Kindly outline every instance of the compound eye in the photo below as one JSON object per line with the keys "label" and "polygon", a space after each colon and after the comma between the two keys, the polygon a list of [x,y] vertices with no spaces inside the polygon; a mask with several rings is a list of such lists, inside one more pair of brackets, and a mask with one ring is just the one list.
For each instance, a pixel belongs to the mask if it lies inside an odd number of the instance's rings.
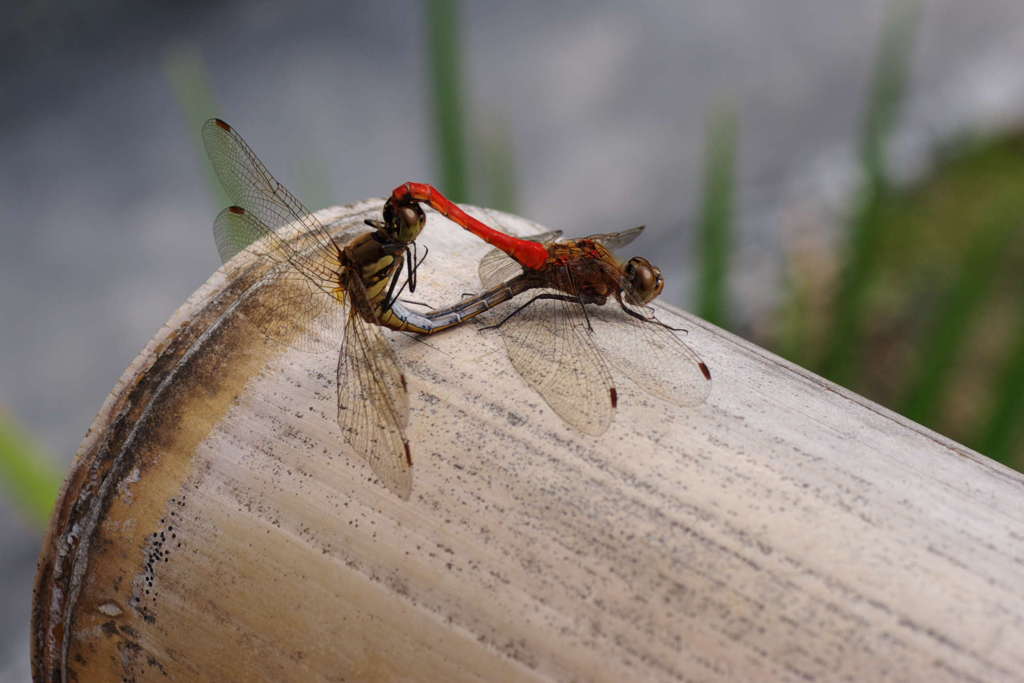
{"label": "compound eye", "polygon": [[657,297],[663,291],[664,283],[660,270],[641,257],[633,257],[626,265],[625,271],[628,287],[627,297],[631,303],[642,305],[647,303]]}
{"label": "compound eye", "polygon": [[418,233],[422,228],[425,221],[425,216],[420,208],[417,204],[413,204],[399,207],[397,212],[399,221],[399,230],[413,230]]}
{"label": "compound eye", "polygon": [[425,225],[425,215],[417,202],[399,203],[389,199],[384,208],[383,215],[386,231],[390,239],[403,242],[410,242],[415,240]]}

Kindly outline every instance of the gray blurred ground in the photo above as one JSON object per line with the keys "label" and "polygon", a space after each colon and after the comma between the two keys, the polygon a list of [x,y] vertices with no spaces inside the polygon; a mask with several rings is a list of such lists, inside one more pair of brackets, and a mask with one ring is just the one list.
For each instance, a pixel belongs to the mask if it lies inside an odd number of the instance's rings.
{"label": "gray blurred ground", "polygon": [[[419,3],[131,3],[109,0],[76,6],[35,3],[9,10],[0,39],[0,401],[66,463],[118,375],[166,318],[218,265],[209,229],[217,208],[208,192],[206,168],[165,73],[169,53],[196,47],[206,60],[222,117],[237,127],[281,180],[300,191],[311,169],[325,169],[323,196],[308,198],[312,208],[383,195],[404,179],[433,181],[422,8]],[[652,255],[668,274],[668,300],[684,305],[706,115],[718,102],[731,101],[740,108],[739,189],[741,224],[735,297],[754,307],[772,287],[782,207],[804,195],[842,188],[885,9],[883,0],[735,0],[723,2],[501,2],[490,0],[464,6],[464,41],[472,123],[485,131],[505,126],[516,148],[522,214],[575,235],[645,223],[649,229],[634,251]],[[924,0],[913,58],[912,96],[900,141],[908,159],[944,134],[1002,124],[1024,109],[1024,4],[1017,0]],[[32,573],[40,536],[1,501],[0,680],[27,680],[27,631]]]}

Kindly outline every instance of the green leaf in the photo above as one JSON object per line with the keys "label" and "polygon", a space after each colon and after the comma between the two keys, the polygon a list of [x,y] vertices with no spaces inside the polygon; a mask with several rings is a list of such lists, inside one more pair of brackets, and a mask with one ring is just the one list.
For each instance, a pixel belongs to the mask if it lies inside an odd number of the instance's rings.
{"label": "green leaf", "polygon": [[944,300],[935,322],[923,337],[919,354],[918,368],[910,383],[901,412],[915,421],[925,424],[934,424],[936,411],[949,391],[949,385],[957,357],[974,329],[974,323],[997,281],[998,265],[1012,237],[1019,232],[1020,216],[1016,210],[981,230],[972,248],[965,257],[956,281]]}
{"label": "green leaf", "polygon": [[19,427],[9,415],[0,410],[0,481],[11,499],[25,516],[42,527],[47,523],[61,486],[61,474],[52,464],[52,458],[47,457],[26,431]]}
{"label": "green leaf", "polygon": [[989,414],[984,427],[975,442],[975,447],[981,452],[998,461],[1021,468],[1021,462],[1014,463],[1010,462],[1015,444],[1022,434],[1021,426],[1024,422],[1024,308],[1019,317],[1015,338],[995,386]]}
{"label": "green leaf", "polygon": [[728,297],[727,284],[734,206],[734,174],[738,123],[735,111],[730,107],[724,107],[709,117],[698,233],[701,257],[697,288],[697,313],[706,320],[723,327],[728,325]]}
{"label": "green leaf", "polygon": [[430,93],[432,97],[438,160],[440,165],[441,191],[454,201],[467,201],[470,191],[467,172],[462,71],[462,57],[459,30],[458,3],[454,0],[430,0],[427,5],[428,41],[430,69]]}
{"label": "green leaf", "polygon": [[865,296],[875,278],[877,258],[880,239],[881,210],[890,189],[885,167],[886,146],[905,98],[910,48],[918,14],[918,2],[908,1],[894,2],[880,42],[867,110],[864,118],[860,146],[860,157],[863,185],[851,216],[839,285],[833,304],[834,317],[819,370],[825,376],[839,383],[848,385],[858,376],[865,310]]}

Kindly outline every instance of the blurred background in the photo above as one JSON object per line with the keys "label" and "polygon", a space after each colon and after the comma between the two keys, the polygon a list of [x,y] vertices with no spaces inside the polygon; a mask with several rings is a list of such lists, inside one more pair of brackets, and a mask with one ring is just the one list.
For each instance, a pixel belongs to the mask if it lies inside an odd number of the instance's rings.
{"label": "blurred background", "polygon": [[668,280],[665,298],[1013,467],[1024,467],[1024,190],[1024,5],[1018,0],[774,0],[575,2],[166,2],[14,2],[0,29],[0,416],[0,601],[0,681],[28,681],[28,623],[34,565],[51,505],[77,444],[124,368],[183,300],[219,265],[209,226],[222,205],[198,139],[202,120],[218,114],[238,129],[279,178],[313,209],[383,195],[404,179],[432,182],[456,200],[511,210],[575,236],[647,224],[630,253],[655,255]]}

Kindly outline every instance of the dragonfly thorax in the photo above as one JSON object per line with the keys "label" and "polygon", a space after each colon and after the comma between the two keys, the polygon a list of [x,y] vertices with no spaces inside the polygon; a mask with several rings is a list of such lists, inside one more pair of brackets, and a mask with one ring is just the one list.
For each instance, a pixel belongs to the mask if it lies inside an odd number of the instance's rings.
{"label": "dragonfly thorax", "polygon": [[590,288],[581,288],[578,293],[578,297],[582,304],[605,305],[609,294],[605,291],[600,291]]}

